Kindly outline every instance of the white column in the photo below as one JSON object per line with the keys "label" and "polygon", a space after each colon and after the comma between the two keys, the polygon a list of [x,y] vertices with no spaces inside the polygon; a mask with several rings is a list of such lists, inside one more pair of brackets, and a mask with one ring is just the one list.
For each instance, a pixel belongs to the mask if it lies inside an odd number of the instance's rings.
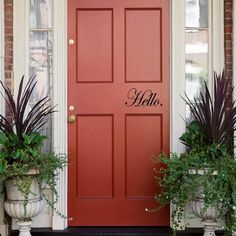
{"label": "white column", "polygon": [[[170,149],[172,153],[173,152],[180,153],[184,151],[183,145],[179,142],[179,138],[185,129],[185,123],[182,117],[186,117],[185,116],[186,109],[183,101],[180,96],[185,90],[185,0],[172,0],[171,11],[171,93],[170,93],[172,97],[171,102],[171,132],[170,137],[171,145]],[[181,223],[181,226],[185,226],[184,218]],[[171,204],[171,208],[173,207]]]}
{"label": "white column", "polygon": [[13,10],[13,33],[14,37],[13,46],[13,61],[14,83],[14,87],[18,87],[18,85],[22,76],[24,75],[28,77],[29,54],[28,41],[28,30],[29,22],[28,24],[29,16],[29,5],[28,0],[16,0],[14,1]]}
{"label": "white column", "polygon": [[[16,95],[16,88],[18,87],[20,80],[23,75],[28,79],[29,69],[29,12],[29,0],[14,0],[13,11],[13,33],[14,37],[13,48],[13,60],[14,82],[14,86],[15,88],[14,91]],[[32,227],[52,227],[52,217],[51,210],[45,207],[40,215],[36,217],[33,221]],[[19,228],[16,224],[15,220],[13,220],[13,229]],[[54,1],[57,3],[57,0]]]}
{"label": "white column", "polygon": [[[53,101],[57,106],[58,113],[54,113],[53,132],[53,139],[54,151],[58,153],[67,153],[67,0],[56,0],[54,6],[54,18],[53,20],[54,24],[53,31],[54,35],[53,54]],[[59,200],[56,205],[56,209],[60,211],[62,214],[67,215],[67,169],[66,169],[60,173],[57,185],[57,190],[59,194]],[[54,213],[52,225],[53,229],[58,230],[64,230],[67,226],[67,219],[64,219]]]}
{"label": "white column", "polygon": [[222,71],[224,67],[224,1],[220,0],[215,0],[213,1],[212,2],[212,22],[211,33],[213,49],[212,52],[212,69],[218,73],[222,72]]}
{"label": "white column", "polygon": [[185,90],[185,0],[172,0],[171,21],[171,60],[171,93],[172,97],[171,102],[171,152],[175,152],[180,153],[184,151],[183,145],[179,142],[179,138],[185,129],[185,123],[182,117],[186,117],[185,116],[186,109],[183,101],[180,96]]}

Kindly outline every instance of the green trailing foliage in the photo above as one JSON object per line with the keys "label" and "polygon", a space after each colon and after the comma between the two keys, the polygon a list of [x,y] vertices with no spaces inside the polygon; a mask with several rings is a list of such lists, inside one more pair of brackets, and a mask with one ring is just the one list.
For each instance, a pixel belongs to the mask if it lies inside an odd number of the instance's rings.
{"label": "green trailing foliage", "polygon": [[[27,200],[30,193],[30,187],[32,180],[32,176],[27,174],[33,169],[37,171],[36,178],[42,191],[46,187],[51,189],[55,197],[53,201],[49,201],[44,194],[42,194],[49,206],[53,208],[58,199],[58,193],[56,189],[56,182],[59,171],[63,169],[67,162],[67,158],[65,154],[45,153],[40,150],[47,137],[41,134],[40,131],[49,118],[49,115],[55,112],[55,107],[50,106],[50,100],[47,96],[41,99],[27,112],[27,108],[31,96],[37,84],[36,78],[35,76],[30,78],[24,87],[24,77],[21,79],[17,95],[15,100],[10,91],[1,81],[0,84],[5,92],[1,94],[5,100],[10,112],[11,118],[9,121],[3,114],[0,114],[0,181],[3,185],[5,181],[13,177],[17,180],[15,184],[18,189],[24,194],[25,199],[25,215],[26,211]],[[58,212],[59,215],[64,216]]]}
{"label": "green trailing foliage", "polygon": [[[189,105],[193,119],[191,122],[187,122],[186,130],[179,139],[186,147],[186,152],[179,154],[173,153],[169,156],[164,153],[153,159],[162,167],[156,171],[156,182],[162,191],[154,196],[158,203],[158,210],[169,203],[173,203],[172,219],[174,228],[174,236],[177,228],[181,228],[181,220],[185,217],[184,210],[187,204],[199,195],[199,188],[204,199],[204,206],[202,212],[206,211],[208,207],[216,207],[220,212],[224,221],[225,235],[231,235],[236,229],[236,161],[233,152],[233,134],[235,130],[236,114],[235,100],[230,104],[233,93],[233,89],[229,87],[228,80],[223,72],[221,75],[214,74],[214,93],[212,97],[205,81],[205,90],[200,95],[192,101],[186,96],[182,99]],[[196,170],[203,170],[200,175]],[[197,172],[192,175],[191,170]]]}

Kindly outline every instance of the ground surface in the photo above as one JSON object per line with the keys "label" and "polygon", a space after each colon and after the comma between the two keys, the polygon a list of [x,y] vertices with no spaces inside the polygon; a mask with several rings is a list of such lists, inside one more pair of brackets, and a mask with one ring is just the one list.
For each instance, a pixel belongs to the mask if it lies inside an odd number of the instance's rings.
{"label": "ground surface", "polygon": [[[49,229],[32,229],[31,234],[32,232],[32,236],[64,236],[62,235],[69,236],[171,236],[172,234],[171,229],[166,227],[71,227],[63,231],[53,231]],[[178,231],[177,236],[202,236],[203,234],[203,230],[201,229],[187,229],[189,230],[179,232]],[[13,231],[11,235],[14,236],[18,236],[18,231]],[[216,236],[221,236],[224,234],[221,232],[216,232]]]}

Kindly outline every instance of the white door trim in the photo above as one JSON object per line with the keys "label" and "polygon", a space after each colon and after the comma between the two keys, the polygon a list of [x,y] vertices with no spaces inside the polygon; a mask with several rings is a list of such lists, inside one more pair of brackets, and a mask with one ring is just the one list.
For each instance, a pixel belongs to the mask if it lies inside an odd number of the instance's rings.
{"label": "white door trim", "polygon": [[172,0],[171,11],[171,56],[170,54],[171,60],[171,80],[170,78],[171,86],[171,116],[170,120],[171,124],[170,125],[171,129],[170,136],[171,143],[170,148],[171,152],[175,152],[179,153],[183,152],[184,148],[182,144],[178,140],[178,139],[185,129],[185,123],[181,117],[185,117],[186,108],[180,96],[185,90],[185,16],[185,0]]}
{"label": "white door trim", "polygon": [[[59,112],[55,113],[53,121],[53,146],[55,151],[59,153],[68,153],[67,142],[67,77],[67,13],[67,0],[56,0],[54,5],[53,20],[54,23],[53,30],[54,39],[53,50],[53,103],[57,105],[57,109]],[[67,176],[67,167],[64,172],[60,172],[58,180],[57,189],[59,196],[59,200],[56,205],[56,209],[60,211],[62,214],[67,215],[67,193],[68,189]],[[53,229],[62,230],[67,227],[67,219],[64,219],[54,214],[53,216],[52,227]]]}

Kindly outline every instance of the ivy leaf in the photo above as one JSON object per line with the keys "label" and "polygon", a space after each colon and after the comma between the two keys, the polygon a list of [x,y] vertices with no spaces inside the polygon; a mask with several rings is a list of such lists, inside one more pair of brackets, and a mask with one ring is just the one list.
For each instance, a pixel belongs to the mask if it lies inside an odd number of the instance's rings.
{"label": "ivy leaf", "polygon": [[23,136],[25,146],[26,145],[30,145],[32,141],[32,138],[29,136],[25,134],[21,135]]}
{"label": "ivy leaf", "polygon": [[8,139],[6,135],[1,131],[0,132],[0,144],[4,145],[7,141]]}
{"label": "ivy leaf", "polygon": [[5,172],[6,172],[7,166],[7,161],[5,160],[0,160],[0,172],[1,174]]}

